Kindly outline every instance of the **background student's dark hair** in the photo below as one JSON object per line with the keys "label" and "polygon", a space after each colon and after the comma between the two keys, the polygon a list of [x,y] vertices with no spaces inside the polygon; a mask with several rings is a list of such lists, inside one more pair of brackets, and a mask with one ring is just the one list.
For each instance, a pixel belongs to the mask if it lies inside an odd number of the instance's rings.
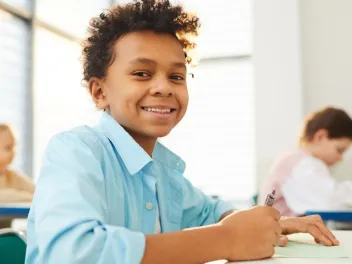
{"label": "background student's dark hair", "polygon": [[348,138],[352,140],[352,119],[344,110],[332,107],[328,107],[316,112],[315,112],[308,116],[306,118],[302,131],[300,139],[300,144],[309,142],[313,139],[314,135],[318,130],[325,129],[327,132],[330,139]]}
{"label": "background student's dark hair", "polygon": [[155,32],[166,33],[176,37],[184,47],[185,54],[187,62],[191,63],[191,59],[186,53],[197,45],[189,38],[192,36],[197,36],[200,25],[198,17],[185,11],[181,5],[171,5],[168,0],[134,0],[133,3],[122,5],[115,5],[91,20],[88,30],[90,36],[82,43],[83,47],[82,57],[83,65],[83,72],[84,76],[83,81],[86,87],[91,77],[104,78],[107,68],[111,65],[114,59],[113,44],[122,36],[129,33],[150,30]]}

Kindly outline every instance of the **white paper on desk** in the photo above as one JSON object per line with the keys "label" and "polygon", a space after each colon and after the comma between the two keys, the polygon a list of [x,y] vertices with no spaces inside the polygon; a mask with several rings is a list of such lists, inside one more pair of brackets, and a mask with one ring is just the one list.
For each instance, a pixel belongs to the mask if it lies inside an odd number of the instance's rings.
{"label": "white paper on desk", "polygon": [[206,263],[207,264],[236,264],[240,263],[247,264],[256,263],[254,264],[263,263],[269,263],[267,262],[273,259],[265,259],[263,260],[247,261],[240,261],[232,262],[228,262],[225,260],[217,261]]}
{"label": "white paper on desk", "polygon": [[[331,258],[348,258],[348,255],[345,249],[341,246],[328,247],[315,243],[314,239],[311,235],[307,234],[296,234],[288,236],[290,241],[286,247],[275,247],[275,255],[270,259],[261,260],[244,262],[232,262],[235,263],[244,263],[248,264],[253,263],[257,264],[264,263],[281,263],[280,258],[325,258],[323,259]],[[299,263],[298,259],[296,263]]]}
{"label": "white paper on desk", "polygon": [[[269,264],[267,263],[273,259],[263,259],[265,260],[261,260],[247,261],[231,262],[227,262],[224,264],[236,264],[240,263],[247,264],[257,264],[264,263]],[[212,262],[211,264],[213,264]]]}
{"label": "white paper on desk", "polygon": [[284,247],[275,247],[275,253],[274,258],[349,258],[347,253],[342,246],[335,246],[327,247],[323,245],[314,243],[314,239],[311,235],[307,234],[295,234],[289,236],[289,243]]}

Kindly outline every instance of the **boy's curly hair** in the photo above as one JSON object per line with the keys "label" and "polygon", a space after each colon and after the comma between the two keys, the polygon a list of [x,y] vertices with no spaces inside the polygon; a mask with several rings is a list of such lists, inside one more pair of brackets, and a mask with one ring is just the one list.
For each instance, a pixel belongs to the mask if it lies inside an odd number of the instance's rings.
{"label": "boy's curly hair", "polygon": [[94,77],[103,78],[106,74],[107,68],[112,64],[114,55],[113,50],[114,42],[127,33],[150,30],[159,33],[166,33],[175,36],[183,46],[187,63],[191,63],[191,58],[187,56],[187,52],[197,45],[189,39],[192,36],[197,36],[200,25],[198,17],[185,11],[181,5],[171,5],[170,0],[135,0],[131,3],[120,5],[114,5],[97,17],[92,18],[88,30],[89,36],[82,43],[83,49],[82,53],[83,73],[83,81],[86,86],[91,78]]}

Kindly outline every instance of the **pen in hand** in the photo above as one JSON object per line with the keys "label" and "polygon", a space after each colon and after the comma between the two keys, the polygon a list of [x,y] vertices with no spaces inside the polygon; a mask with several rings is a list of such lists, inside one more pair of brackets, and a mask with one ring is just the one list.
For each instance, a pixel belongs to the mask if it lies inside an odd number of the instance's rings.
{"label": "pen in hand", "polygon": [[[265,203],[266,206],[270,206],[270,207],[274,204],[275,198],[275,194],[276,192],[274,188],[271,193],[268,194],[266,198]],[[280,241],[278,245],[281,246],[285,246],[287,243],[288,242],[288,238],[286,236],[280,235]]]}
{"label": "pen in hand", "polygon": [[272,206],[274,204],[275,198],[275,194],[276,192],[274,188],[272,192],[273,193],[268,194],[265,201],[265,205],[268,206]]}

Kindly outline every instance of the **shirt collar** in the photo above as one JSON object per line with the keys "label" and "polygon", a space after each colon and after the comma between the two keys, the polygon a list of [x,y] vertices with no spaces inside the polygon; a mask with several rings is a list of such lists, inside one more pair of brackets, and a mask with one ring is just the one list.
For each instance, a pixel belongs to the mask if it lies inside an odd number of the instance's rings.
{"label": "shirt collar", "polygon": [[110,140],[116,149],[130,174],[133,175],[137,173],[145,167],[149,163],[153,160],[151,158],[144,150],[128,133],[120,124],[113,119],[111,115],[106,112],[105,111],[102,115],[99,125],[101,129],[106,135]]}
{"label": "shirt collar", "polygon": [[159,142],[157,142],[155,148],[154,147],[153,158],[157,161],[158,161],[164,165],[179,172],[183,174],[186,166],[184,161],[178,156],[171,151],[169,149]]}
{"label": "shirt collar", "polygon": [[[128,133],[119,123],[115,121],[109,113],[105,112],[102,115],[99,125],[100,128],[110,140],[115,147],[126,167],[130,174],[133,175],[137,173],[141,170],[147,165],[153,161],[153,160],[144,150]],[[185,163],[182,159],[160,143],[161,142],[157,142],[154,149],[153,155],[153,159],[171,168],[183,173],[185,169]]]}

